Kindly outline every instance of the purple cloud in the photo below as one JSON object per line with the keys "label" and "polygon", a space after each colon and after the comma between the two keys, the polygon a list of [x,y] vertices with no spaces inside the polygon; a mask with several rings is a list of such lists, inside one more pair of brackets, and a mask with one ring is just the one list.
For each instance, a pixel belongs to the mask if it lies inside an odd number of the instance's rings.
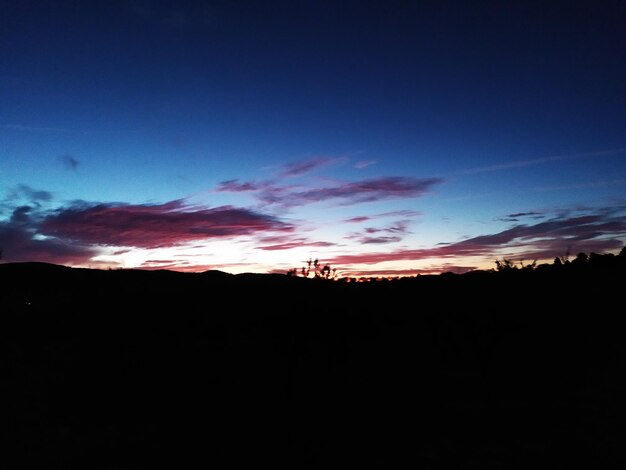
{"label": "purple cloud", "polygon": [[302,247],[304,246],[309,247],[326,247],[335,246],[336,244],[331,242],[317,241],[291,241],[293,242],[288,242],[270,245],[259,246],[255,248],[266,251],[279,251]]}
{"label": "purple cloud", "polygon": [[81,204],[58,210],[44,218],[38,227],[41,233],[61,239],[96,245],[128,246],[148,248],[168,247],[199,240],[232,237],[267,231],[288,231],[293,228],[275,218],[249,210],[225,206],[210,209],[186,206],[181,199],[166,203],[153,205],[107,204],[88,205]]}
{"label": "purple cloud", "polygon": [[355,182],[346,182],[327,187],[311,189],[303,191],[291,191],[281,201],[282,205],[293,206],[332,200],[339,200],[344,205],[375,201],[387,199],[420,197],[429,192],[434,185],[439,184],[444,180],[437,178],[387,177],[383,177]]}
{"label": "purple cloud", "polygon": [[255,197],[262,203],[266,205],[280,205],[286,207],[290,207],[328,201],[339,201],[340,206],[387,199],[420,197],[429,192],[434,186],[443,182],[442,178],[388,177],[382,177],[352,182],[337,182],[333,184],[321,187],[305,188],[301,185],[285,185],[282,180],[302,175],[341,160],[323,157],[306,161],[287,164],[277,178],[259,182],[255,181],[241,181],[234,179],[220,182],[214,190],[221,192],[253,192]]}
{"label": "purple cloud", "polygon": [[493,234],[477,236],[458,242],[438,245],[434,248],[418,249],[408,249],[379,253],[366,253],[342,255],[329,261],[335,265],[374,264],[383,262],[405,260],[422,260],[432,258],[445,258],[475,256],[496,257],[501,250],[513,250],[514,256],[529,259],[548,259],[562,255],[567,251],[574,252],[602,252],[620,248],[623,244],[620,238],[626,236],[626,220],[622,215],[599,209],[597,214],[586,215],[574,217],[556,218],[533,225],[517,225],[509,229]]}

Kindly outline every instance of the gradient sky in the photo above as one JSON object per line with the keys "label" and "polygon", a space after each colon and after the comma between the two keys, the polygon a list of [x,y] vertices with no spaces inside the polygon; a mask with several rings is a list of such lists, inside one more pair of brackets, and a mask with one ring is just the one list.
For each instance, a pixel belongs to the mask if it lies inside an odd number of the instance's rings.
{"label": "gradient sky", "polygon": [[0,0],[0,243],[5,261],[43,261],[78,266],[241,272],[283,272],[316,257],[347,275],[392,275],[491,268],[495,258],[550,260],[567,252],[618,252],[626,239],[626,5],[623,1],[564,2],[326,1],[320,2]]}

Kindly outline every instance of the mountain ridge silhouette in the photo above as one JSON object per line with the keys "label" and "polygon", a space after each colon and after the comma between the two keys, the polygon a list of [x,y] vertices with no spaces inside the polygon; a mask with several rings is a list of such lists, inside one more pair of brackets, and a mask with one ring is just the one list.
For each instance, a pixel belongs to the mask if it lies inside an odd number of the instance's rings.
{"label": "mountain ridge silhouette", "polygon": [[619,304],[626,265],[626,256],[584,255],[564,264],[516,270],[514,264],[500,271],[406,278],[390,281],[351,283],[268,275],[189,274],[175,272],[77,269],[41,264],[0,264],[0,343],[2,347],[1,377],[6,395],[1,410],[6,419],[2,437],[10,450],[4,458],[13,468],[96,469],[212,466],[238,469],[267,461],[279,468],[375,468],[413,465],[423,468],[528,468],[540,460],[558,469],[580,464],[622,469],[626,460],[623,395],[626,388],[626,350],[623,337],[625,323]]}

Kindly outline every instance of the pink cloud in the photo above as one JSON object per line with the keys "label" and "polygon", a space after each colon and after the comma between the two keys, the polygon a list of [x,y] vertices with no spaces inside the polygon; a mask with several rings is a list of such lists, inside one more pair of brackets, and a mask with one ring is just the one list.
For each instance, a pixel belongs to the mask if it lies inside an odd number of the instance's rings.
{"label": "pink cloud", "polygon": [[327,247],[336,246],[335,243],[320,241],[306,242],[296,241],[292,241],[294,242],[289,242],[271,245],[259,246],[255,248],[267,251],[289,250],[290,249],[297,248],[305,246],[310,247]]}
{"label": "pink cloud", "polygon": [[323,241],[312,241],[304,237],[294,237],[288,234],[289,235],[276,235],[258,238],[259,246],[255,247],[258,249],[268,251],[272,251],[287,250],[304,246],[313,247],[325,247],[336,246],[336,243],[334,243]]}
{"label": "pink cloud", "polygon": [[357,217],[353,217],[346,219],[343,220],[344,223],[360,223],[371,220],[372,218],[373,217],[365,216],[355,216]]}
{"label": "pink cloud", "polygon": [[149,205],[109,204],[87,205],[83,204],[61,209],[44,218],[38,228],[43,234],[65,240],[95,245],[129,246],[145,248],[169,247],[199,240],[232,237],[270,231],[289,231],[293,228],[275,218],[246,209],[224,206],[210,209],[186,206],[183,201],[177,200],[162,204]]}
{"label": "pink cloud", "polygon": [[568,250],[573,253],[582,252],[601,252],[620,248],[623,243],[619,238],[626,236],[626,220],[622,217],[613,217],[600,214],[575,217],[557,218],[533,225],[518,225],[511,228],[494,234],[478,236],[458,242],[439,245],[433,248],[419,249],[408,249],[386,252],[350,254],[338,256],[329,261],[335,265],[374,264],[385,262],[407,260],[414,261],[432,258],[442,258],[475,256],[494,257],[500,249],[514,249],[516,256],[528,259],[547,259],[562,255]]}

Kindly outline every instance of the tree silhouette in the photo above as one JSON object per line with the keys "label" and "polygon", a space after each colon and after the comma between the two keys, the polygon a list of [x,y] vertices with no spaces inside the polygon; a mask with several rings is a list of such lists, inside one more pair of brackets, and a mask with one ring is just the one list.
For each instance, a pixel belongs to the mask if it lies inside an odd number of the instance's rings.
{"label": "tree silhouette", "polygon": [[524,260],[520,260],[518,264],[514,261],[503,257],[502,260],[495,259],[496,269],[499,272],[504,272],[516,270],[526,270],[530,271],[534,270],[537,266],[537,261],[535,260],[529,264],[525,264]]}
{"label": "tree silhouette", "polygon": [[299,276],[307,278],[312,274],[314,279],[324,279],[328,280],[337,278],[337,269],[332,267],[328,264],[322,265],[317,258],[313,260],[310,258],[306,261],[306,265],[299,269],[295,268],[289,269],[286,274],[291,277],[295,277]]}
{"label": "tree silhouette", "polygon": [[509,259],[503,257],[502,260],[495,259],[496,269],[499,272],[511,271],[512,270],[517,269],[515,262]]}

